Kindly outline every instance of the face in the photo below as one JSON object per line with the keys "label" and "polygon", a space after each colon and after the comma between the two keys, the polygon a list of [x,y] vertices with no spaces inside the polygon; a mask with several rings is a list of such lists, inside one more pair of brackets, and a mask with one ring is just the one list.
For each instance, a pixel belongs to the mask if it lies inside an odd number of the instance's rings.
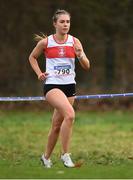
{"label": "face", "polygon": [[70,28],[70,16],[66,14],[62,15],[59,15],[57,20],[58,21],[54,22],[54,26],[56,30],[56,33],[58,33],[62,35],[63,35],[67,34]]}

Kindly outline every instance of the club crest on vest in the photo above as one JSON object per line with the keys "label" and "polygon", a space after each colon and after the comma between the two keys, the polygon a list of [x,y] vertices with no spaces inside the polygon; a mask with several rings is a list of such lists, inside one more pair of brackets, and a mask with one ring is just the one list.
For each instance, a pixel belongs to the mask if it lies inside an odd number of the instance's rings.
{"label": "club crest on vest", "polygon": [[58,47],[59,51],[60,52],[58,52],[60,57],[64,57],[66,55],[65,48],[66,47],[60,46],[62,47]]}

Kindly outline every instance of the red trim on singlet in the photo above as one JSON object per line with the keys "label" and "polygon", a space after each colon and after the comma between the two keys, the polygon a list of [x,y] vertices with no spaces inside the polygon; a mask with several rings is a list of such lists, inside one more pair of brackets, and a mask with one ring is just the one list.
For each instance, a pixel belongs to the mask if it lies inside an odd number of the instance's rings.
{"label": "red trim on singlet", "polygon": [[54,47],[49,47],[45,49],[45,57],[48,58],[75,58],[75,55],[74,48],[70,46],[56,46]]}
{"label": "red trim on singlet", "polygon": [[47,40],[45,50],[47,48],[48,44],[48,37],[46,37]]}
{"label": "red trim on singlet", "polygon": [[74,44],[76,43],[76,41],[75,37],[72,36]]}
{"label": "red trim on singlet", "polygon": [[59,42],[56,38],[54,34],[53,37],[53,38],[57,44],[64,44],[68,39],[68,33],[66,37],[66,38],[63,42]]}

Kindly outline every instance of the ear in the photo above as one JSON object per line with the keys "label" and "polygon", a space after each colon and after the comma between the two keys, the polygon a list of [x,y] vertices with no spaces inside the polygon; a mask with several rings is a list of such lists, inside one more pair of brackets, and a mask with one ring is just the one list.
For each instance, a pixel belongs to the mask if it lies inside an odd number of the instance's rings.
{"label": "ear", "polygon": [[56,24],[57,23],[53,22],[53,25],[56,29]]}

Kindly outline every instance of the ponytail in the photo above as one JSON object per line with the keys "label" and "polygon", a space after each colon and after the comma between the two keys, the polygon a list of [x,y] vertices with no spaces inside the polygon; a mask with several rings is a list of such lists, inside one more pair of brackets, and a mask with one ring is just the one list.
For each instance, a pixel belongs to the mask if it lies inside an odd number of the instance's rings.
{"label": "ponytail", "polygon": [[34,40],[38,42],[41,40],[45,39],[45,38],[48,36],[43,33],[40,34],[42,35],[35,34],[34,36]]}

